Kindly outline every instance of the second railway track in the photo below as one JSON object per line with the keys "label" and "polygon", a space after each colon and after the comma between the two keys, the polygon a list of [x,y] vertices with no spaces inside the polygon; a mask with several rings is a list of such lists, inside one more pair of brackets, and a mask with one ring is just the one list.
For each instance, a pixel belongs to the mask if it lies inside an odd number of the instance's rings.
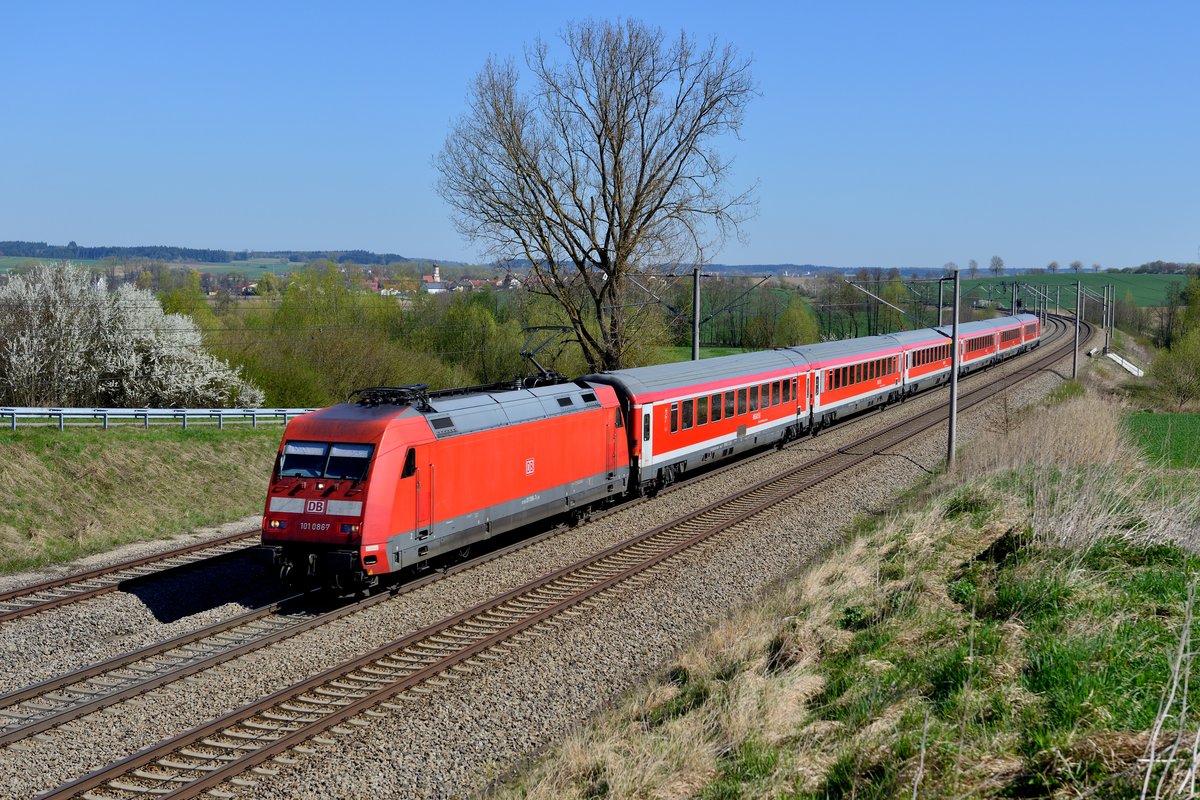
{"label": "second railway track", "polygon": [[0,593],[0,623],[99,596],[116,590],[133,582],[172,571],[197,565],[202,562],[240,552],[257,543],[258,530],[243,532],[112,565],[20,587]]}
{"label": "second railway track", "polygon": [[[254,768],[269,776],[273,769],[259,766],[273,757],[284,765],[287,750],[344,723],[361,723],[360,715],[390,714],[395,698],[422,691],[455,675],[480,669],[518,641],[559,624],[555,617],[591,603],[615,587],[659,573],[678,555],[708,542],[801,491],[925,431],[944,420],[944,409],[939,407],[872,434],[641,535],[494,598],[204,726],[60,788],[45,797],[129,798],[148,794],[173,797],[196,796]],[[1046,347],[1006,378],[964,393],[959,405],[965,410],[1063,357],[1063,347]]]}

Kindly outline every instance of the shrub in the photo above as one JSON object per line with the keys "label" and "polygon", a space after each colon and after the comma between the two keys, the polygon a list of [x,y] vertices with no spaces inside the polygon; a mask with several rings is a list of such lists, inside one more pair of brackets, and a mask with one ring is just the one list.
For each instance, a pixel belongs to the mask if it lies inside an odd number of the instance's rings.
{"label": "shrub", "polygon": [[0,289],[0,350],[0,402],[16,405],[113,406],[261,406],[264,393],[240,376],[239,371],[204,350],[197,325],[186,315],[165,313],[152,293],[127,285],[108,293],[104,280],[66,262],[39,265]]}

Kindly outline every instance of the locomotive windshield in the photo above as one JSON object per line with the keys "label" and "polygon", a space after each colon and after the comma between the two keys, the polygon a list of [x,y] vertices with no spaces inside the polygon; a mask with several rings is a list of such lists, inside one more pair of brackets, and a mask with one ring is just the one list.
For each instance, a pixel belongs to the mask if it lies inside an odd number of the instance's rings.
{"label": "locomotive windshield", "polygon": [[367,444],[332,443],[290,441],[285,444],[280,464],[279,477],[320,478],[361,481],[365,479],[375,445]]}

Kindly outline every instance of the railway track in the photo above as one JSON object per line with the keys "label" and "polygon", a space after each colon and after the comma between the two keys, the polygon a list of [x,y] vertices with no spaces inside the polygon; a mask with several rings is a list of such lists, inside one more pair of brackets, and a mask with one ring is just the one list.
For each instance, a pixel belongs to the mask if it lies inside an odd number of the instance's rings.
{"label": "railway track", "polygon": [[[182,798],[209,792],[221,797],[221,784],[252,786],[254,779],[242,777],[249,771],[268,777],[304,750],[304,743],[327,732],[346,733],[349,725],[371,725],[370,718],[404,710],[395,701],[428,693],[458,677],[480,669],[533,636],[558,627],[561,616],[577,614],[610,593],[666,573],[674,559],[736,533],[741,525],[803,491],[945,422],[946,408],[938,407],[913,416],[889,428],[866,435],[833,452],[827,453],[471,608],[227,715],[43,795],[46,800],[73,797],[110,800],[147,796]],[[1054,363],[1071,351],[1068,345],[1039,348],[1032,361],[1008,375],[961,394],[959,408],[967,410]]]}
{"label": "railway track", "polygon": [[[299,595],[177,637],[48,680],[0,697],[0,746],[15,742],[246,654],[389,600],[393,594],[410,592],[436,580],[497,558],[519,547],[531,545],[559,532],[553,529],[444,571],[393,589],[391,595],[381,595],[319,613],[309,608],[288,609],[298,604]],[[666,489],[664,493],[680,490],[696,481],[706,479],[770,454],[763,453],[692,476]]]}
{"label": "railway track", "polygon": [[256,543],[260,532],[256,530],[231,535],[141,558],[25,586],[0,593],[0,622],[16,619],[31,614],[92,598],[113,591],[138,580],[195,565],[201,562],[238,553]]}

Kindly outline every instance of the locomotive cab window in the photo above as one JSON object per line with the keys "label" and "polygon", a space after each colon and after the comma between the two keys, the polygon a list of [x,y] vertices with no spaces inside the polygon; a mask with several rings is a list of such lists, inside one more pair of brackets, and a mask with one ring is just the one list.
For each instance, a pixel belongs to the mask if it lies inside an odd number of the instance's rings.
{"label": "locomotive cab window", "polygon": [[293,477],[310,478],[321,477],[328,454],[328,445],[324,443],[308,442],[289,442],[285,444],[280,465],[279,477]]}
{"label": "locomotive cab window", "polygon": [[415,451],[413,448],[409,448],[406,454],[401,476],[402,479],[412,477],[416,472]]}
{"label": "locomotive cab window", "polygon": [[336,480],[344,480],[361,481],[365,479],[373,451],[375,446],[368,444],[335,444],[331,444],[328,462],[325,468],[324,477]]}
{"label": "locomotive cab window", "polygon": [[329,443],[293,441],[285,443],[279,466],[279,477],[321,478],[361,481],[366,477],[375,445],[351,443]]}

